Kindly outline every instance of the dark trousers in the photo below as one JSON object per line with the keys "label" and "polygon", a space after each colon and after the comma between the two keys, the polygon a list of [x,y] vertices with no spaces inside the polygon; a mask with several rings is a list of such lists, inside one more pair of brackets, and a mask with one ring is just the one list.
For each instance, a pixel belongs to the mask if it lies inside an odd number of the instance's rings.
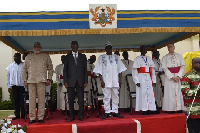
{"label": "dark trousers", "polygon": [[74,87],[69,87],[67,88],[68,94],[69,108],[70,118],[74,118],[75,117],[74,104],[75,95],[77,95],[78,99],[79,108],[78,113],[78,117],[80,118],[84,116],[84,87],[80,87],[80,86],[77,81]]}
{"label": "dark trousers", "polygon": [[22,86],[12,86],[13,98],[14,98],[15,110],[15,116],[19,118],[20,118],[20,109],[21,111],[21,117],[25,117],[24,108],[24,95],[23,95],[25,92],[25,88]]}

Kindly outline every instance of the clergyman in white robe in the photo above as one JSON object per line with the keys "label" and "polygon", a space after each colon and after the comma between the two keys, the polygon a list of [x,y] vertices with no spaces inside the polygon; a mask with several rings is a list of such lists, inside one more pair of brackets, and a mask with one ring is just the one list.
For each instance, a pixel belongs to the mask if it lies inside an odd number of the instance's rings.
{"label": "clergyman in white robe", "polygon": [[162,80],[161,76],[165,74],[162,73],[162,75],[158,76],[159,71],[160,73],[164,71],[162,70],[161,66],[162,68],[161,60],[159,59],[153,59],[154,65],[155,63],[155,67],[156,81],[156,87],[154,89],[155,95],[155,99],[157,103],[158,107],[162,107],[162,101],[163,97],[161,83],[162,85],[163,86],[165,85],[163,84],[162,84]]}
{"label": "clergyman in white robe", "polygon": [[55,71],[56,75],[57,89],[57,109],[60,109],[65,110],[65,106],[64,93],[62,93],[67,91],[63,84],[63,74],[64,64],[60,64],[56,66]]}
{"label": "clergyman in white robe", "polygon": [[87,63],[88,78],[88,83],[86,87],[85,86],[85,91],[88,91],[88,105],[91,105],[92,104],[91,93],[92,86],[91,81],[91,77],[93,74],[93,70],[95,66],[94,64],[90,64],[89,59]]}
{"label": "clergyman in white robe", "polygon": [[[147,56],[137,56],[133,63],[133,67],[132,72],[133,82],[134,80],[135,84],[140,83],[140,87],[139,88],[136,84],[136,104],[135,111],[141,111],[139,110],[145,111],[149,111],[147,110],[154,111],[156,110],[155,100],[153,87],[152,84],[152,83],[156,83],[155,69],[154,71],[155,66],[151,58]],[[150,74],[150,73],[152,73],[152,80]]]}
{"label": "clergyman in white robe", "polygon": [[[132,71],[133,61],[128,59],[129,60],[122,59],[122,63],[124,64],[127,69],[126,71],[122,72],[122,84],[120,90],[120,97],[119,104],[119,108],[126,108],[130,107],[129,92],[127,89],[127,86],[126,75],[132,74]],[[134,85],[130,85],[130,86],[134,86],[135,88],[135,83]],[[133,82],[129,83],[130,84]]]}
{"label": "clergyman in white robe", "polygon": [[177,76],[181,79],[184,74],[184,68],[185,64],[182,55],[181,55],[177,53],[172,53],[174,54],[169,53],[163,57],[162,62],[162,67],[165,73],[165,79],[164,90],[164,94],[162,110],[167,111],[175,111],[184,110],[184,105],[183,98],[181,90],[181,83],[179,79],[179,81],[175,83],[173,79],[172,81],[172,77],[177,77]]}
{"label": "clergyman in white robe", "polygon": [[[113,112],[114,113],[118,113],[119,103],[119,76],[118,78],[119,73],[120,73],[126,70],[126,68],[120,59],[121,58],[117,55],[114,54],[110,55],[104,54],[100,56],[99,57],[95,65],[94,72],[102,75],[104,83],[105,83],[105,88],[102,88],[104,96],[103,103],[104,101],[104,107],[105,113],[109,113]],[[112,99],[112,110],[110,104],[110,103],[110,99]]]}

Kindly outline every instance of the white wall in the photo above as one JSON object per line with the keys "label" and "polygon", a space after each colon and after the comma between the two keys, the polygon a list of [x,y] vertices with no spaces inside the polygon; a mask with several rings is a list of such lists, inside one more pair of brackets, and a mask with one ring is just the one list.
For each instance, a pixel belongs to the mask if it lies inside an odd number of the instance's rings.
{"label": "white wall", "polygon": [[[0,69],[1,67],[0,76],[0,85],[3,89],[3,100],[8,100],[9,98],[9,94],[7,90],[7,82],[6,84],[7,79],[6,74],[7,74],[6,69],[7,66],[13,62],[13,56],[15,52],[14,50],[13,50],[9,47],[1,42],[0,43]],[[175,44],[175,51],[178,53],[183,54],[187,52],[190,52],[199,51],[199,36],[194,36],[194,37],[181,41]],[[61,64],[61,58],[62,54],[57,54],[55,55],[50,55],[51,58],[53,63],[54,71],[55,69],[55,67],[59,64]],[[129,55],[129,59],[133,60],[138,56],[140,55],[140,52],[138,52],[128,51]],[[166,47],[162,48],[157,50],[160,51],[160,58],[161,58],[168,53],[168,51]],[[97,59],[102,53],[88,53],[86,55],[88,59],[92,54],[96,55]],[[149,51],[148,50],[147,55],[151,57],[151,52]],[[122,60],[122,52],[120,52],[120,57]],[[55,81],[55,73],[53,76],[53,80]]]}
{"label": "white wall", "polygon": [[4,44],[0,41],[0,70],[1,68],[0,73],[0,87],[2,87],[3,93],[2,100],[7,100],[9,99],[9,95],[7,87],[7,74],[6,67],[13,62],[13,56],[15,52],[15,51],[11,49],[11,48]]}

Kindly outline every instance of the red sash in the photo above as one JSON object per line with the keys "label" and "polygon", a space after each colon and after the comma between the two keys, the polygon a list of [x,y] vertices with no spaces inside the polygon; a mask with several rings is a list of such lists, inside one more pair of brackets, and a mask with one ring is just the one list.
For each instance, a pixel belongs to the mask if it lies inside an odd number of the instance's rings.
{"label": "red sash", "polygon": [[[154,88],[153,83],[152,75],[152,71],[150,66],[149,68],[149,72],[145,72],[145,67],[139,67],[141,68],[137,68],[138,73],[150,73],[151,80],[152,82],[152,87]],[[155,97],[155,93],[154,93],[154,97]],[[154,91],[154,90],[153,88],[153,93]]]}
{"label": "red sash", "polygon": [[171,67],[173,68],[168,68],[171,73],[178,73],[180,71],[180,67]]}

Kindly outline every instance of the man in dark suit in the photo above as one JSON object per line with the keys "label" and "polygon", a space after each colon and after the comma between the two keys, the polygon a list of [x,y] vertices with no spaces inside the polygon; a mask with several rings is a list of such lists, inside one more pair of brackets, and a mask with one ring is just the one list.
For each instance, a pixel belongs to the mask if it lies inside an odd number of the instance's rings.
{"label": "man in dark suit", "polygon": [[72,41],[71,45],[72,51],[66,56],[64,64],[64,69],[63,73],[64,77],[64,84],[67,89],[68,93],[69,108],[70,116],[69,122],[73,121],[75,118],[74,106],[75,92],[75,88],[77,93],[78,99],[79,108],[78,113],[79,120],[83,121],[84,119],[84,87],[88,86],[87,85],[88,80],[87,69],[87,59],[85,54],[82,54],[78,52],[78,50],[79,46],[77,41]]}

